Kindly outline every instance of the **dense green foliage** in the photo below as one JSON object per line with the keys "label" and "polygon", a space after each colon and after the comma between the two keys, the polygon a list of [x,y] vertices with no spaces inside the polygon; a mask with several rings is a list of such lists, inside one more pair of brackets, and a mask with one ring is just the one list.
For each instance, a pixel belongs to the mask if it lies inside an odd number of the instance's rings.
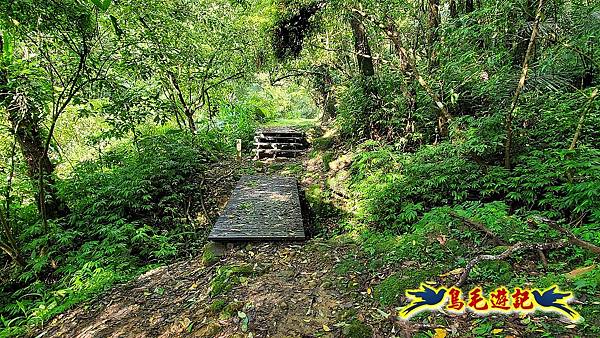
{"label": "dense green foliage", "polygon": [[[199,254],[216,209],[207,211],[205,203],[216,188],[205,183],[205,174],[218,164],[233,159],[238,138],[248,152],[256,128],[264,124],[279,125],[302,119],[320,118],[323,135],[314,139],[306,196],[318,236],[347,236],[358,245],[356,256],[368,257],[368,267],[346,258],[335,269],[340,276],[352,270],[381,277],[372,294],[382,307],[400,307],[404,290],[426,280],[454,283],[452,273],[481,253],[498,254],[515,243],[545,243],[565,239],[565,235],[536,216],[552,221],[588,244],[600,245],[600,77],[600,2],[585,0],[523,0],[297,1],[285,0],[214,1],[170,0],[157,3],[134,1],[67,0],[59,1],[13,0],[0,3],[0,336],[20,335],[68,308],[156,266]],[[469,285],[545,286],[557,283],[582,295],[587,304],[575,306],[587,320],[577,328],[583,336],[600,335],[598,255],[581,246],[568,245],[542,254],[543,259],[530,252],[477,265],[468,275]],[[216,299],[254,275],[244,266],[220,266],[212,280],[210,295]],[[345,336],[372,336],[372,328],[353,317],[345,319]],[[523,323],[526,335],[541,329],[560,335],[567,331],[552,321],[547,328]],[[213,312],[237,313],[218,298],[211,306]],[[485,321],[471,333],[488,335],[493,325]],[[480,223],[498,238],[491,238],[466,223]],[[589,266],[589,271],[567,279],[566,272]],[[302,175],[302,166],[288,165],[288,174]],[[205,252],[204,260],[213,263],[218,259]]]}

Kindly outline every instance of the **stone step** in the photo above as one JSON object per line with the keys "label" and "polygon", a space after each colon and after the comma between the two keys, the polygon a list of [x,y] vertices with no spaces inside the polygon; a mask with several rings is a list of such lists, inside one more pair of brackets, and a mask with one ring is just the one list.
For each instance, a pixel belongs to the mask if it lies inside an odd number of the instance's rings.
{"label": "stone step", "polygon": [[304,150],[292,150],[270,149],[257,149],[255,150],[258,159],[267,158],[267,157],[272,158],[278,157],[283,158],[294,158],[298,156],[304,152]]}
{"label": "stone step", "polygon": [[305,150],[309,147],[309,143],[307,142],[305,132],[288,127],[273,127],[260,129],[254,135],[256,159],[271,158],[294,158],[301,154]]}
{"label": "stone step", "polygon": [[264,143],[258,142],[260,143],[254,143],[256,149],[269,149],[290,150],[302,150],[307,148],[307,145],[302,143],[270,143],[268,142]]}
{"label": "stone step", "polygon": [[302,132],[297,132],[293,131],[287,132],[274,132],[264,131],[260,131],[255,133],[255,136],[260,137],[291,137],[300,138],[304,138],[307,136]]}
{"label": "stone step", "polygon": [[254,138],[255,142],[260,143],[272,142],[281,143],[307,143],[305,137],[286,137],[280,136],[276,137],[272,136],[264,137],[259,136],[255,136]]}

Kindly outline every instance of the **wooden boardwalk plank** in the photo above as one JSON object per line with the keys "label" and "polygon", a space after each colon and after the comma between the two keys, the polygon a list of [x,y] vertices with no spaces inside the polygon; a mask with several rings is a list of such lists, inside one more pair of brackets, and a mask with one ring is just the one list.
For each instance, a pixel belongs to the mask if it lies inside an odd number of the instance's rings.
{"label": "wooden boardwalk plank", "polygon": [[214,241],[263,240],[305,240],[301,208],[296,179],[287,177],[265,176],[243,176],[238,183],[223,213],[218,219],[208,239]]}

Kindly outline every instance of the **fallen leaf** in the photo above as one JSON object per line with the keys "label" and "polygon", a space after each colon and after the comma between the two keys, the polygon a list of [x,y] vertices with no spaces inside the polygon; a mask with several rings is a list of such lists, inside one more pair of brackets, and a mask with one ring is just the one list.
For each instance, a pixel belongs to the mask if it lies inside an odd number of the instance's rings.
{"label": "fallen leaf", "polygon": [[566,274],[566,277],[570,279],[572,279],[578,276],[593,270],[597,267],[596,266],[595,264],[587,267],[584,267],[573,270],[570,272]]}
{"label": "fallen leaf", "polygon": [[371,288],[367,288],[367,290],[366,291],[368,295],[371,295],[372,291],[372,289]]}
{"label": "fallen leaf", "polygon": [[452,270],[446,273],[439,275],[439,277],[446,277],[452,275],[457,275],[462,273],[463,271],[464,273],[464,268],[459,268]]}
{"label": "fallen leaf", "polygon": [[330,327],[325,324],[323,324],[322,329],[323,327],[323,331],[328,332],[332,331],[331,330]]}
{"label": "fallen leaf", "polygon": [[439,328],[437,328],[434,330],[435,332],[432,338],[445,338],[447,335],[447,331],[445,329]]}
{"label": "fallen leaf", "polygon": [[377,311],[382,317],[387,319],[392,314],[383,311],[379,309],[376,309]]}
{"label": "fallen leaf", "polygon": [[436,238],[437,240],[440,244],[441,245],[445,245],[445,244],[447,241],[447,237],[445,235],[441,235]]}
{"label": "fallen leaf", "polygon": [[569,325],[565,326],[565,328],[572,329],[576,328],[576,325],[574,324]]}
{"label": "fallen leaf", "polygon": [[180,325],[181,325],[183,330],[187,330],[189,328],[191,324],[191,320],[187,317],[186,317],[181,320],[180,321]]}
{"label": "fallen leaf", "polygon": [[504,329],[499,328],[495,329],[494,329],[490,332],[493,334],[498,334],[504,331],[502,330]]}
{"label": "fallen leaf", "polygon": [[238,316],[241,320],[241,328],[242,332],[246,332],[248,331],[249,319],[247,315],[243,312],[242,311],[238,311]]}

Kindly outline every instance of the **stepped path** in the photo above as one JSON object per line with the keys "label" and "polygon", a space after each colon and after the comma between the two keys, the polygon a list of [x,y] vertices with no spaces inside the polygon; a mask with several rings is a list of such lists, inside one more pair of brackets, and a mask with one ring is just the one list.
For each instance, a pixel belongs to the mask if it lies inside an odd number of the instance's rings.
{"label": "stepped path", "polygon": [[295,178],[271,176],[243,176],[238,183],[224,211],[217,221],[209,236],[209,240],[218,241],[261,240],[301,240],[305,239],[297,182]]}
{"label": "stepped path", "polygon": [[[101,338],[108,337],[196,337],[200,338],[293,337],[368,337],[368,335],[351,334],[349,323],[357,319],[373,328],[375,338],[394,337],[411,337],[419,327],[415,324],[394,320],[393,309],[381,308],[371,289],[389,275],[383,270],[374,275],[363,272],[370,262],[353,240],[328,240],[315,238],[301,242],[291,240],[304,239],[296,177],[283,177],[291,174],[284,168],[302,163],[305,169],[321,168],[322,164],[306,158],[271,165],[254,162],[241,163],[256,169],[262,176],[243,176],[236,182],[233,172],[248,172],[231,163],[221,163],[215,172],[208,175],[213,198],[219,205],[210,205],[208,211],[221,211],[209,238],[217,242],[203,252],[214,252],[214,259],[208,263],[200,250],[195,257],[151,270],[131,281],[114,287],[90,301],[77,305],[29,333],[29,337]],[[299,174],[302,187],[307,185],[303,174]],[[263,240],[268,238],[281,240],[276,242]],[[284,139],[272,139],[278,143]],[[295,153],[284,152],[283,156]]]}
{"label": "stepped path", "polygon": [[290,127],[271,127],[258,130],[255,134],[255,147],[256,159],[275,158],[294,158],[302,154],[308,147],[308,143],[304,132]]}

